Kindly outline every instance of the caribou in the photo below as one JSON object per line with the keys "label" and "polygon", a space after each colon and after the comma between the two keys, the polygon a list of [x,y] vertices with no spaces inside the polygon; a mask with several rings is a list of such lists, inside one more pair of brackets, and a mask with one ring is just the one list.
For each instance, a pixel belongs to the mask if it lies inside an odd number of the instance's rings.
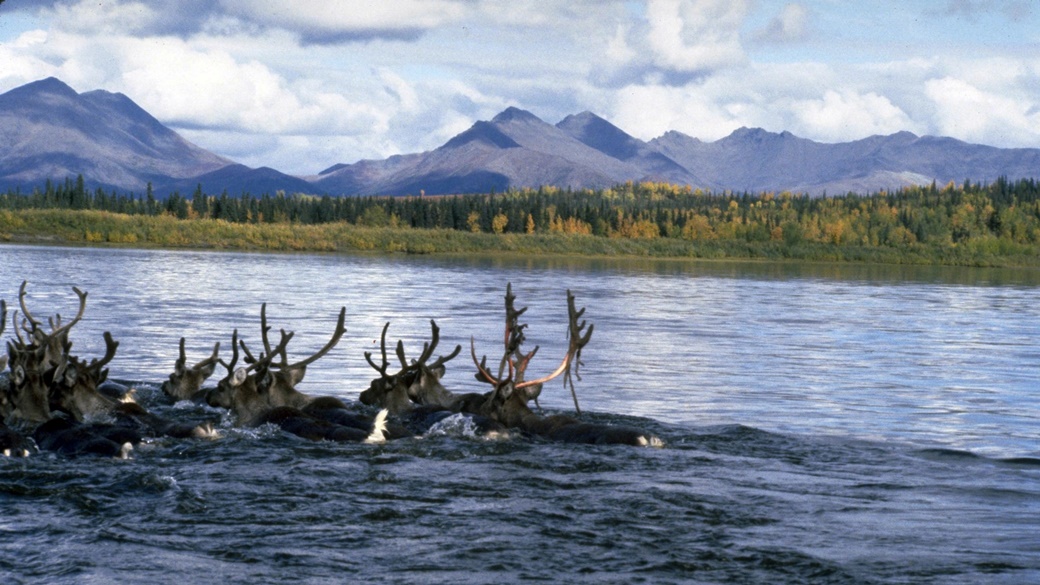
{"label": "caribou", "polygon": [[[19,302],[24,318],[19,324],[16,310],[12,315],[12,324],[16,339],[7,343],[7,354],[10,370],[9,383],[0,407],[0,414],[5,419],[9,418],[29,424],[41,423],[51,418],[51,403],[50,388],[58,367],[65,363],[71,344],[67,336],[72,327],[81,320],[86,308],[86,293],[73,286],[73,290],[79,299],[79,308],[75,317],[63,325],[60,313],[50,320],[51,332],[47,334],[42,323],[29,311],[25,301],[27,281],[23,281],[19,290]],[[6,323],[6,304],[3,322]]]}
{"label": "caribou", "polygon": [[380,340],[381,364],[377,365],[369,351],[364,354],[369,365],[379,373],[379,377],[372,380],[368,389],[362,392],[359,399],[362,403],[386,408],[393,414],[405,421],[407,427],[419,434],[426,432],[435,424],[452,415],[461,414],[471,419],[475,432],[479,435],[490,438],[508,438],[508,431],[504,426],[494,420],[479,414],[475,408],[487,398],[482,394],[471,393],[458,395],[447,390],[441,382],[446,370],[445,364],[461,352],[462,346],[458,344],[452,352],[429,363],[440,341],[440,330],[435,321],[431,320],[431,340],[425,343],[419,358],[411,361],[407,359],[402,339],[397,341],[396,354],[402,368],[392,375],[388,371],[390,364],[387,355],[386,336],[390,323],[384,325]]}
{"label": "caribou", "polygon": [[[9,378],[4,379],[0,378],[0,385],[4,385],[0,390],[0,454],[6,457],[17,455],[26,457],[30,453],[27,442],[21,434],[7,426],[4,420],[7,414],[8,394],[10,386]],[[2,335],[6,327],[7,317],[7,309],[6,302],[0,298],[0,335]],[[9,357],[5,355],[0,355],[0,371],[5,370]]]}
{"label": "caribou", "polygon": [[[321,349],[302,359],[290,360],[288,346],[296,333],[280,329],[280,339],[274,344],[264,302],[260,309],[260,349],[254,354],[236,329],[232,333],[230,362],[220,358],[221,344],[216,342],[210,355],[189,367],[185,339],[181,336],[173,373],[162,383],[162,392],[174,401],[193,400],[229,410],[236,424],[247,428],[271,423],[289,433],[311,440],[373,442],[425,433],[435,423],[450,416],[468,417],[467,426],[486,436],[509,436],[510,431],[561,442],[661,446],[660,439],[632,427],[582,422],[573,378],[580,380],[581,353],[591,339],[593,326],[582,320],[586,309],[578,309],[573,293],[567,291],[569,345],[558,367],[544,376],[528,379],[528,370],[539,349],[524,350],[526,324],[520,321],[527,308],[517,309],[511,283],[506,288],[504,350],[496,370],[488,365],[487,355],[478,360],[475,337],[469,343],[477,380],[492,387],[489,392],[456,394],[443,385],[447,364],[461,353],[461,345],[435,358],[441,338],[436,320],[430,320],[430,337],[416,357],[410,360],[401,339],[394,350],[399,367],[393,367],[387,342],[389,322],[381,329],[379,363],[370,351],[363,356],[378,375],[360,395],[360,403],[380,409],[375,418],[333,396],[313,396],[297,390],[309,366],[333,350],[345,333],[345,306],[340,310],[333,333]],[[0,335],[13,328],[14,338],[7,341],[7,353],[0,357],[0,370],[7,366],[10,375],[0,378],[0,455],[27,455],[34,444],[24,435],[30,431],[36,447],[72,456],[86,454],[127,457],[142,438],[164,436],[178,438],[215,436],[212,426],[176,423],[162,419],[125,396],[127,387],[106,380],[120,344],[107,330],[103,335],[105,350],[101,358],[87,359],[73,353],[70,333],[86,312],[87,293],[72,287],[79,304],[73,319],[64,320],[60,313],[43,320],[30,311],[25,282],[18,289],[21,318],[0,299]],[[576,416],[561,414],[547,416],[530,408],[531,400],[537,406],[544,384],[562,376],[573,397]],[[214,387],[203,390],[202,385],[221,364],[228,372]],[[118,390],[115,394],[105,391],[110,384]],[[391,413],[398,422],[388,422]]]}
{"label": "caribou", "polygon": [[8,357],[11,361],[12,374],[4,402],[4,418],[10,418],[24,425],[36,425],[34,437],[41,448],[73,453],[83,449],[90,453],[106,453],[105,449],[86,448],[87,443],[107,445],[105,435],[116,434],[130,438],[118,442],[118,447],[113,453],[126,455],[126,444],[135,444],[142,436],[213,437],[214,432],[209,422],[200,425],[172,423],[148,412],[130,398],[123,400],[115,399],[99,391],[108,378],[107,366],[114,359],[119,344],[107,330],[103,335],[106,349],[103,358],[87,361],[71,353],[72,343],[69,339],[69,330],[82,319],[86,306],[86,293],[72,287],[81,302],[75,319],[63,324],[60,314],[50,320],[51,331],[47,332],[40,320],[33,317],[26,303],[26,283],[22,282],[19,299],[24,318],[19,326],[17,315],[13,316],[16,340],[8,342]]}
{"label": "caribou", "polygon": [[559,366],[546,376],[530,380],[526,379],[527,369],[538,350],[538,345],[527,354],[522,351],[527,326],[518,320],[528,308],[516,309],[511,284],[507,284],[505,300],[506,320],[504,339],[504,352],[496,375],[489,370],[486,356],[478,361],[474,341],[471,337],[471,356],[477,368],[477,379],[494,387],[478,410],[511,428],[516,428],[532,435],[560,442],[603,444],[625,444],[637,446],[662,446],[660,439],[632,427],[591,423],[566,415],[542,416],[531,410],[527,403],[538,399],[544,384],[562,375],[565,387],[569,386],[574,400],[576,413],[581,416],[572,376],[580,379],[581,351],[590,341],[594,326],[580,320],[586,309],[576,309],[574,294],[567,290],[569,346]]}
{"label": "caribou", "polygon": [[134,429],[123,425],[96,423],[82,423],[63,416],[56,416],[37,426],[33,432],[32,437],[40,449],[69,456],[94,455],[125,459],[129,458],[134,448],[144,437]]}
{"label": "caribou", "polygon": [[161,386],[162,393],[175,401],[188,400],[194,402],[205,402],[207,391],[202,389],[202,385],[214,372],[219,360],[220,342],[215,343],[211,356],[198,362],[192,366],[188,367],[185,349],[185,338],[181,336],[179,344],[179,357],[175,364],[174,371]]}
{"label": "caribou", "polygon": [[[19,290],[19,302],[24,318],[22,327],[28,334],[33,343],[44,348],[44,362],[52,366],[57,366],[71,346],[68,337],[69,332],[82,318],[85,313],[87,294],[73,285],[72,289],[79,299],[79,307],[76,315],[69,323],[62,324],[62,319],[60,314],[48,319],[52,330],[49,334],[44,331],[42,322],[35,318],[29,311],[25,302],[27,281],[23,281]],[[25,343],[20,334],[16,323],[15,332],[20,342]]]}
{"label": "caribou", "polygon": [[[261,308],[261,335],[264,351],[255,357],[235,329],[232,335],[232,357],[230,362],[220,361],[228,373],[206,397],[211,406],[230,409],[238,425],[249,427],[272,423],[291,433],[305,438],[360,442],[380,442],[385,440],[387,410],[380,411],[374,419],[353,413],[338,398],[326,396],[313,397],[298,391],[295,386],[303,379],[307,366],[328,353],[338,342],[345,332],[345,307],[341,308],[333,335],[323,348],[306,359],[289,364],[286,347],[295,334],[281,329],[279,344],[272,346],[269,339],[265,303]],[[236,367],[241,351],[247,366]]]}

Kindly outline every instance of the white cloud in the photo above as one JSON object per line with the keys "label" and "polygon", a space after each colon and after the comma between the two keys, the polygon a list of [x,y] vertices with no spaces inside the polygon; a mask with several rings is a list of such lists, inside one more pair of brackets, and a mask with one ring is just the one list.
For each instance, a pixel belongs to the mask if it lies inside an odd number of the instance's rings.
{"label": "white cloud", "polygon": [[715,140],[724,136],[741,126],[760,126],[756,105],[746,100],[736,99],[720,99],[717,86],[692,84],[680,87],[662,84],[652,85],[632,85],[618,91],[612,113],[608,115],[617,126],[643,139],[649,139],[660,135],[669,130],[676,130],[704,140]]}
{"label": "white cloud", "polygon": [[875,134],[889,134],[904,130],[911,129],[914,125],[907,115],[887,98],[872,92],[861,94],[850,91],[827,90],[821,99],[795,101],[790,106],[800,128],[790,128],[805,135],[816,137],[818,140],[838,142],[852,140]]}
{"label": "white cloud", "polygon": [[5,64],[0,71],[0,91],[18,86],[31,81],[56,74],[56,68],[51,64],[37,55],[36,51],[44,48],[48,38],[47,32],[42,30],[32,30],[22,34],[10,43],[0,45],[0,63]]}
{"label": "white cloud", "polygon": [[648,30],[647,42],[653,53],[653,61],[661,67],[682,73],[694,73],[705,72],[742,62],[745,56],[739,38],[739,31],[747,12],[746,2],[742,0],[648,0],[647,9]]}
{"label": "white cloud", "polygon": [[[331,164],[432,149],[480,119],[488,119],[510,104],[528,109],[550,122],[584,109],[595,111],[629,132],[647,140],[673,128],[708,141],[721,138],[740,126],[761,127],[824,141],[849,140],[906,129],[922,134],[943,134],[999,146],[1040,146],[1040,61],[1030,49],[1037,33],[1020,28],[975,52],[969,40],[948,52],[931,52],[907,33],[931,24],[889,20],[885,29],[882,15],[865,5],[836,11],[838,3],[758,2],[751,0],[651,0],[623,2],[529,0],[276,1],[272,0],[48,0],[31,9],[11,2],[24,17],[6,40],[0,28],[0,91],[54,74],[80,91],[102,89],[121,92],[201,146],[253,166],[271,166],[287,172],[313,172]],[[997,20],[1006,28],[1015,24],[1002,17],[985,19],[979,9],[1001,10],[1014,3],[976,0],[950,4],[950,13],[971,9],[979,24]],[[859,28],[850,32],[833,25],[853,20]],[[932,18],[954,28],[963,18]],[[770,59],[754,60],[755,51],[767,49]],[[948,42],[932,27],[933,44]],[[789,42],[784,47],[754,40]]]}
{"label": "white cloud", "polygon": [[630,33],[630,27],[626,26],[622,24],[618,24],[615,29],[614,35],[606,42],[605,55],[610,64],[614,66],[626,64],[634,60],[637,56],[636,52],[628,45],[627,38]]}
{"label": "white cloud", "polygon": [[784,6],[780,13],[772,19],[768,25],[757,35],[759,39],[771,42],[783,43],[804,40],[808,35],[809,10],[801,3],[791,3]]}
{"label": "white cloud", "polygon": [[60,30],[94,35],[131,34],[145,30],[155,25],[160,18],[160,14],[147,4],[135,1],[109,0],[94,0],[75,3],[58,3],[52,8],[44,10],[53,25]]}
{"label": "white cloud", "polygon": [[328,92],[299,92],[279,74],[264,64],[254,60],[241,62],[229,53],[212,49],[199,51],[182,40],[172,37],[160,40],[125,39],[113,45],[111,55],[120,60],[121,75],[117,82],[128,95],[156,116],[176,125],[225,128],[241,132],[280,134],[323,134],[361,132],[385,122],[375,107],[351,103],[340,95]]}
{"label": "white cloud", "polygon": [[220,0],[220,5],[231,15],[265,25],[299,32],[306,42],[332,42],[386,36],[408,38],[461,17],[465,12],[465,6],[459,2],[447,0],[397,0],[390,2],[383,0],[295,0],[289,3],[282,0]]}
{"label": "white cloud", "polygon": [[963,80],[950,77],[926,81],[925,92],[936,106],[935,121],[939,133],[969,141],[1006,144],[1035,147],[1040,141],[1040,109],[1035,95],[1032,100],[1017,99],[1008,95],[986,92]]}
{"label": "white cloud", "polygon": [[383,67],[376,70],[377,77],[382,81],[384,88],[388,92],[397,98],[401,109],[408,112],[413,112],[417,110],[420,104],[418,94],[412,85],[402,77],[398,75],[388,68]]}

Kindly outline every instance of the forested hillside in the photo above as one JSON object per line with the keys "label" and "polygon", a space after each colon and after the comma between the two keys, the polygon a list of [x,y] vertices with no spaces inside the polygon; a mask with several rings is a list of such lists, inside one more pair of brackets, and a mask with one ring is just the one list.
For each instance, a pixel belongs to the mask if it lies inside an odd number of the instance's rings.
{"label": "forested hillside", "polygon": [[[1034,180],[999,181],[986,185],[968,182],[958,185],[911,187],[865,195],[850,194],[821,198],[786,193],[710,193],[662,183],[626,183],[607,190],[564,190],[546,188],[479,195],[424,197],[366,197],[344,198],[277,194],[208,195],[198,189],[190,198],[175,194],[159,201],[149,192],[140,197],[84,189],[82,180],[69,181],[27,194],[8,193],[0,196],[0,208],[9,212],[31,209],[96,210],[129,215],[162,216],[183,220],[212,220],[232,224],[315,225],[339,223],[392,230],[443,230],[507,235],[540,234],[584,235],[610,239],[687,242],[701,245],[697,252],[664,252],[688,255],[756,255],[755,245],[767,255],[809,258],[834,256],[826,250],[879,249],[933,257],[936,262],[975,263],[981,259],[1013,255],[1028,258],[1040,250],[1040,183]],[[740,244],[754,245],[745,252]]]}

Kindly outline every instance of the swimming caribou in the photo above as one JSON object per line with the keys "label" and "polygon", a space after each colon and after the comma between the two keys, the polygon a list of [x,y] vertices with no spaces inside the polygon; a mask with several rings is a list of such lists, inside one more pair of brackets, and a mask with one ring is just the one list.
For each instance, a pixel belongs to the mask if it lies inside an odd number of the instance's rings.
{"label": "swimming caribou", "polygon": [[493,389],[479,408],[480,412],[512,428],[517,428],[533,435],[561,442],[604,444],[625,444],[637,446],[662,446],[660,439],[637,429],[628,426],[588,423],[567,415],[542,416],[531,410],[527,404],[533,400],[537,401],[544,384],[562,375],[574,398],[576,412],[580,414],[571,374],[578,378],[582,350],[591,339],[593,325],[580,321],[585,311],[576,309],[574,295],[567,290],[569,346],[559,366],[545,377],[527,380],[527,369],[538,350],[538,346],[526,354],[522,350],[527,324],[521,324],[519,319],[528,308],[516,309],[511,284],[507,284],[505,300],[506,322],[504,337],[504,350],[497,373],[493,374],[487,366],[486,356],[478,361],[474,341],[471,337],[471,356],[477,368],[477,380],[492,385]]}
{"label": "swimming caribou", "polygon": [[[264,351],[255,357],[244,341],[239,338],[237,328],[232,335],[232,358],[230,362],[221,361],[228,373],[207,396],[210,405],[230,409],[238,425],[251,427],[269,423],[276,424],[288,432],[308,439],[362,442],[381,442],[386,439],[384,434],[387,411],[383,410],[374,418],[360,416],[353,412],[339,399],[329,396],[314,397],[298,391],[295,386],[303,379],[307,366],[328,353],[338,342],[345,332],[345,306],[341,309],[333,335],[323,348],[306,359],[289,364],[286,347],[295,334],[281,329],[279,344],[272,346],[268,334],[271,328],[267,323],[266,303],[261,306],[261,336]],[[236,367],[242,350],[246,366]]]}
{"label": "swimming caribou", "polygon": [[[399,367],[393,365],[387,345],[388,321],[381,331],[379,361],[368,351],[363,356],[378,375],[359,396],[361,404],[381,409],[374,417],[361,406],[349,405],[335,396],[314,396],[297,390],[309,366],[330,352],[345,334],[345,307],[340,309],[333,333],[323,347],[305,358],[290,361],[288,346],[296,333],[280,329],[277,343],[273,343],[265,302],[260,309],[260,348],[254,353],[236,329],[232,332],[230,362],[220,358],[221,343],[215,343],[209,356],[189,366],[183,336],[173,373],[160,385],[164,394],[175,401],[190,400],[228,409],[240,427],[273,423],[285,431],[312,440],[373,442],[425,433],[436,422],[451,416],[465,416],[479,435],[509,437],[510,431],[562,442],[661,446],[659,438],[632,427],[582,422],[572,377],[580,379],[581,352],[591,339],[593,328],[582,319],[586,309],[577,309],[574,295],[567,290],[569,344],[558,366],[543,377],[528,376],[539,347],[524,351],[526,324],[520,321],[527,308],[517,309],[511,283],[506,288],[504,348],[496,368],[488,365],[487,355],[478,360],[475,339],[471,338],[471,353],[478,380],[492,387],[485,393],[454,393],[443,382],[448,363],[460,354],[461,346],[435,357],[441,337],[437,322],[430,320],[430,337],[416,357],[410,359],[400,339],[394,351]],[[0,363],[10,373],[0,377],[0,454],[26,454],[32,445],[70,455],[97,454],[126,457],[141,438],[163,436],[182,438],[216,436],[211,425],[173,422],[157,417],[136,403],[105,392],[109,385],[123,392],[127,387],[107,382],[109,368],[121,344],[107,331],[103,333],[104,351],[102,357],[86,358],[74,352],[70,332],[84,317],[88,295],[72,286],[79,304],[72,319],[63,319],[60,313],[42,320],[29,309],[27,282],[22,282],[18,296],[21,318],[0,299],[0,334],[14,332]],[[528,405],[539,398],[544,384],[561,377],[574,398],[576,416],[539,414]],[[214,388],[201,388],[220,363],[227,372]],[[390,413],[399,421],[387,426]]]}
{"label": "swimming caribou", "polygon": [[107,330],[103,335],[106,349],[103,358],[87,360],[73,354],[69,332],[82,318],[86,308],[87,293],[72,287],[79,300],[77,316],[64,324],[59,314],[49,320],[50,331],[30,312],[26,302],[26,281],[19,290],[19,303],[24,317],[20,324],[15,313],[12,318],[16,339],[7,342],[11,372],[8,385],[0,402],[0,417],[21,426],[35,426],[33,436],[38,446],[66,453],[97,452],[88,446],[104,443],[102,435],[115,433],[121,436],[135,438],[116,445],[117,449],[108,449],[106,453],[125,456],[133,444],[145,436],[212,437],[213,431],[209,424],[176,423],[157,417],[133,402],[114,399],[98,390],[108,377],[107,366],[115,356],[119,344]]}
{"label": "swimming caribou", "polygon": [[431,320],[431,340],[425,343],[419,358],[409,361],[406,356],[403,341],[399,340],[395,350],[401,369],[391,375],[388,371],[390,364],[387,355],[386,336],[390,323],[384,325],[380,340],[381,364],[377,365],[369,351],[364,354],[370,366],[379,373],[379,377],[372,380],[368,389],[361,393],[359,399],[362,403],[386,408],[404,422],[407,427],[420,434],[424,433],[437,423],[453,415],[462,415],[468,418],[476,434],[488,438],[508,438],[509,434],[504,425],[477,412],[477,406],[485,400],[485,395],[476,393],[455,394],[445,388],[441,382],[446,370],[445,364],[461,352],[461,345],[457,345],[453,351],[430,362],[440,340],[440,330],[435,321]]}

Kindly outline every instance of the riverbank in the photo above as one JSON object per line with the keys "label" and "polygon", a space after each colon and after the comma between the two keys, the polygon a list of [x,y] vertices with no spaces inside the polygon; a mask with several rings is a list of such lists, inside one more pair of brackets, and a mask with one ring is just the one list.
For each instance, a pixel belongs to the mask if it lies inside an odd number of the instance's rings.
{"label": "riverbank", "polygon": [[454,255],[476,254],[697,259],[782,260],[927,265],[1006,267],[1040,267],[1040,247],[992,238],[945,244],[907,244],[896,247],[813,242],[749,241],[739,239],[690,240],[675,238],[630,238],[568,233],[497,234],[446,229],[419,229],[403,227],[369,227],[340,222],[311,225],[292,223],[234,223],[219,219],[178,219],[171,215],[129,215],[93,210],[28,209],[0,212],[0,242],[177,249],[208,249],[258,251],[359,252]]}

